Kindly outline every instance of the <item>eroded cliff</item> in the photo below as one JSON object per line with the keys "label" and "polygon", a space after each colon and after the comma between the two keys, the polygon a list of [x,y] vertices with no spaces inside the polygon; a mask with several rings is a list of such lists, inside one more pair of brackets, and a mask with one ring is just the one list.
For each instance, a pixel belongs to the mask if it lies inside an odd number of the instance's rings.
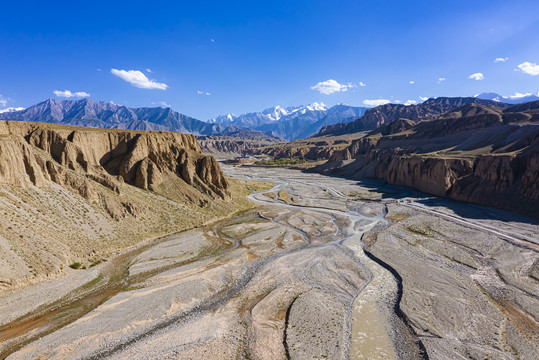
{"label": "eroded cliff", "polygon": [[42,281],[71,270],[66,266],[77,261],[86,266],[115,252],[156,236],[193,227],[220,216],[224,216],[246,206],[246,200],[239,197],[232,199],[231,187],[215,158],[202,154],[194,136],[177,133],[92,129],[48,124],[0,121],[0,271],[0,288]]}
{"label": "eroded cliff", "polygon": [[472,104],[442,116],[437,120],[417,123],[401,119],[380,128],[355,141],[345,149],[333,153],[329,162],[316,170],[323,172],[355,178],[377,178],[392,184],[411,187],[420,191],[457,200],[502,208],[520,212],[537,217],[539,212],[539,126],[535,123],[537,108],[528,109],[524,112],[517,112],[510,108],[505,110]]}
{"label": "eroded cliff", "polygon": [[89,179],[96,181],[105,186],[117,191],[119,181],[145,189],[153,190],[163,182],[164,176],[168,174],[175,175],[185,183],[211,198],[228,199],[228,182],[214,158],[203,155],[194,135],[166,132],[144,132],[79,128],[45,125],[37,123],[0,122],[0,159],[0,183],[21,186],[33,185],[42,188],[49,181],[71,188],[87,199],[95,199],[95,193],[90,190]]}

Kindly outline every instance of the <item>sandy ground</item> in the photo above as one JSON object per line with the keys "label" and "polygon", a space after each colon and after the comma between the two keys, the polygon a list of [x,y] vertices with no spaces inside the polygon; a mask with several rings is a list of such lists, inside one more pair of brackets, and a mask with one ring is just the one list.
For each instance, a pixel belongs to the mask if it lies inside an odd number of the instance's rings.
{"label": "sandy ground", "polygon": [[[235,359],[422,359],[528,359],[537,354],[539,305],[537,223],[510,213],[433,198],[404,189],[298,172],[294,170],[223,166],[227,175],[239,179],[255,179],[275,183],[273,189],[253,193],[248,197],[260,207],[230,219],[168,237],[133,254],[123,262],[125,288],[68,325],[43,336],[10,355],[8,359]],[[59,297],[62,293],[47,293],[47,286],[58,290],[51,282],[26,290],[25,309],[35,309],[39,304]],[[91,280],[99,269],[77,272],[79,283]],[[23,292],[13,292],[9,299],[23,299]],[[33,299],[37,293],[44,293],[43,299]],[[11,305],[1,305],[3,313]]]}

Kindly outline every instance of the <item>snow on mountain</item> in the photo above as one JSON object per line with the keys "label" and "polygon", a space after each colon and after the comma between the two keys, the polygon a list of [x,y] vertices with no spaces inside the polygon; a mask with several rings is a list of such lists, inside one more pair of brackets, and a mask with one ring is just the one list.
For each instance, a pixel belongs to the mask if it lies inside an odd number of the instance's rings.
{"label": "snow on mountain", "polygon": [[268,120],[274,121],[278,121],[279,120],[284,116],[285,116],[289,113],[285,108],[284,110],[281,106],[277,105],[277,106],[271,108],[265,109],[262,113],[262,114],[267,115]]}
{"label": "snow on mountain", "polygon": [[311,136],[318,131],[321,127],[339,122],[347,122],[355,120],[363,114],[366,108],[354,107],[344,104],[339,104],[329,108],[324,103],[314,103],[310,104],[284,108],[278,105],[274,107],[268,108],[260,112],[256,112],[237,115],[230,114],[219,116],[207,122],[214,124],[231,125],[245,127],[252,129],[276,134],[288,140]]}
{"label": "snow on mountain", "polygon": [[509,96],[503,96],[499,94],[491,92],[484,92],[473,96],[480,99],[481,99],[512,104],[517,104],[535,101],[539,100],[539,92],[535,94],[531,93],[522,94],[517,92],[513,95]]}

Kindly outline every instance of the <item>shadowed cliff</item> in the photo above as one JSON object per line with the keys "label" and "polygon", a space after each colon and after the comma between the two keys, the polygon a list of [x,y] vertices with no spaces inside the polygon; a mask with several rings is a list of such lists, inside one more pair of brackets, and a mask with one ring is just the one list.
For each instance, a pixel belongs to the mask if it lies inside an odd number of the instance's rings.
{"label": "shadowed cliff", "polygon": [[400,119],[383,126],[354,141],[345,149],[333,153],[327,163],[315,169],[323,173],[339,175],[354,178],[375,178],[384,180],[391,184],[407,186],[428,193],[457,200],[502,208],[528,214],[537,217],[539,213],[539,154],[539,101],[505,109],[477,104],[470,104],[440,116],[437,120],[418,122],[405,119]]}

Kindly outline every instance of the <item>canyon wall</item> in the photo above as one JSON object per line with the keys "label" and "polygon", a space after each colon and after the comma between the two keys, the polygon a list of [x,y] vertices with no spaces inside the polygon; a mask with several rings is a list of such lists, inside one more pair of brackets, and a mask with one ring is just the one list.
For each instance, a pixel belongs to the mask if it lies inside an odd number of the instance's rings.
{"label": "canyon wall", "polygon": [[215,158],[202,154],[194,136],[177,133],[94,129],[50,124],[0,121],[0,291],[52,279],[76,270],[69,268],[74,263],[80,263],[84,268],[103,261],[114,254],[153,238],[195,227],[245,208],[246,202],[242,196],[231,196],[231,187]]}
{"label": "canyon wall", "polygon": [[355,140],[347,148],[333,153],[326,164],[314,169],[319,172],[355,178],[373,178],[383,180],[390,184],[405,186],[434,195],[462,201],[501,208],[539,217],[539,126],[534,124],[514,125],[504,123],[502,117],[481,114],[469,117],[457,118],[450,116],[444,119],[416,124],[409,122],[403,127],[403,121],[399,120],[373,131],[363,138]]}
{"label": "canyon wall", "polygon": [[229,197],[227,181],[218,164],[212,157],[203,155],[197,142],[193,135],[168,132],[141,132],[125,130],[110,130],[67,127],[36,123],[10,122],[0,121],[0,183],[21,186],[32,186],[43,187],[49,181],[72,188],[88,199],[96,197],[87,180],[93,180],[116,191],[118,182],[123,182],[145,189],[153,189],[162,184],[165,174],[173,174],[198,191],[213,198],[225,199]]}

